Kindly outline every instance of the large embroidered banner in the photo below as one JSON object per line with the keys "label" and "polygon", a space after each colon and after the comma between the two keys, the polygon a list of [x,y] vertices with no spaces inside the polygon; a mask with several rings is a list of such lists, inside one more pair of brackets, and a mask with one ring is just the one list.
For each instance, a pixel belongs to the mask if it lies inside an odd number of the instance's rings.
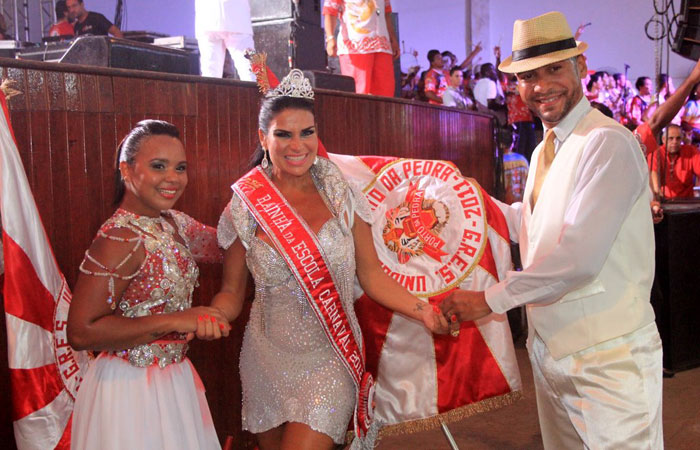
{"label": "large embroidered banner", "polygon": [[[376,250],[386,272],[416,295],[436,305],[454,288],[481,290],[499,281],[511,267],[510,249],[506,222],[500,210],[474,180],[463,177],[452,162],[329,154],[330,159],[337,164],[350,183],[363,192],[373,211],[372,231]],[[480,412],[509,404],[520,397],[521,383],[508,322],[504,315],[493,314],[479,321],[463,323],[459,337],[431,335],[421,324],[389,311],[363,294],[355,306],[365,339],[367,368],[376,378],[375,417],[384,423],[383,435],[424,430]]]}
{"label": "large embroidered banner", "polygon": [[0,119],[0,194],[5,274],[3,291],[8,341],[8,353],[13,402],[13,421],[16,443],[19,449],[70,449],[70,424],[75,396],[88,360],[87,352],[74,352],[68,344],[66,333],[66,322],[71,296],[64,277],[57,265],[35,204],[12,133],[4,95],[0,93],[2,112]]}

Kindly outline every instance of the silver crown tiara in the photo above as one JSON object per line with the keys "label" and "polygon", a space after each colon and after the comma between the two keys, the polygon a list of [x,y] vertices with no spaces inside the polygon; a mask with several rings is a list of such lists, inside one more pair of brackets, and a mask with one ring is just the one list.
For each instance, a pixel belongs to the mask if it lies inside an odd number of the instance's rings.
{"label": "silver crown tiara", "polygon": [[268,91],[265,97],[267,98],[290,97],[303,98],[313,100],[314,98],[314,92],[308,79],[304,77],[303,72],[298,69],[292,69],[286,77],[284,77],[277,87]]}

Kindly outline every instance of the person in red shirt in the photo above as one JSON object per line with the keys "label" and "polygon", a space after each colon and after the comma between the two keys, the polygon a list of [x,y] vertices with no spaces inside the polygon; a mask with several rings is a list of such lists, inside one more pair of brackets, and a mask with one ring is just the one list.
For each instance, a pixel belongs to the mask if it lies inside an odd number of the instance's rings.
{"label": "person in red shirt", "polygon": [[[393,97],[395,88],[393,60],[400,58],[400,50],[391,18],[391,0],[324,0],[323,5],[324,25],[326,44],[326,51],[329,57],[338,55],[342,75],[354,77],[357,93]],[[335,32],[339,23],[340,25],[337,37]]]}
{"label": "person in red shirt", "polygon": [[682,198],[693,198],[693,188],[695,184],[695,177],[700,176],[700,154],[695,146],[682,144],[682,132],[680,127],[676,125],[670,125],[666,130],[664,140],[665,144],[653,154],[651,164],[651,177],[652,189],[656,197],[662,196],[667,199]]}
{"label": "person in red shirt", "polygon": [[[643,123],[635,129],[633,133],[638,140],[642,150],[646,155],[649,168],[651,169],[652,157],[654,153],[658,148],[657,136],[673,119],[678,112],[683,106],[689,94],[693,91],[695,84],[700,82],[700,62],[698,62],[678,89],[662,104],[657,108],[648,120]],[[651,203],[652,211],[655,223],[660,222],[663,218],[663,210],[659,201],[655,199]]]}
{"label": "person in red shirt", "polygon": [[529,163],[533,151],[537,144],[535,133],[535,126],[533,116],[529,109],[520,96],[517,89],[517,77],[510,77],[505,92],[506,97],[507,115],[508,124],[514,126],[517,137],[515,151],[524,156]]}
{"label": "person in red shirt", "polygon": [[433,49],[428,52],[428,59],[430,63],[430,68],[425,78],[425,85],[424,90],[425,96],[431,104],[443,104],[442,95],[448,87],[449,73],[442,69],[444,64],[441,53],[437,50]]}
{"label": "person in red shirt", "polygon": [[71,37],[75,35],[73,25],[68,21],[69,15],[65,0],[58,0],[55,5],[56,18],[59,20],[49,28],[49,36],[54,37],[64,36]]}
{"label": "person in red shirt", "polygon": [[641,125],[643,121],[644,112],[651,102],[651,95],[652,83],[650,77],[639,77],[634,85],[638,90],[639,94],[633,98],[628,106],[627,117],[631,126],[634,127]]}

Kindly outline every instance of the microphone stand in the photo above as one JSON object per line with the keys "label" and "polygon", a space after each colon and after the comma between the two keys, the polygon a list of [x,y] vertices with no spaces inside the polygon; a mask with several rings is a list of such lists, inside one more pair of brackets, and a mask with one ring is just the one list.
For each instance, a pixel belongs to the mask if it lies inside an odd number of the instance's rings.
{"label": "microphone stand", "polygon": [[296,51],[297,49],[296,43],[297,33],[301,26],[298,21],[300,13],[299,10],[299,0],[292,0],[292,17],[293,17],[291,25],[290,35],[288,43],[288,66],[290,70],[296,67],[297,59]]}
{"label": "microphone stand", "polygon": [[627,83],[629,82],[628,77],[628,71],[630,67],[629,65],[625,63],[624,66],[624,71],[625,83],[623,87],[622,96],[623,103],[622,108],[622,114],[625,118],[627,115],[627,108],[628,90]]}
{"label": "microphone stand", "polygon": [[117,0],[115,11],[114,25],[118,28],[121,29],[122,22],[123,16],[123,0]]}

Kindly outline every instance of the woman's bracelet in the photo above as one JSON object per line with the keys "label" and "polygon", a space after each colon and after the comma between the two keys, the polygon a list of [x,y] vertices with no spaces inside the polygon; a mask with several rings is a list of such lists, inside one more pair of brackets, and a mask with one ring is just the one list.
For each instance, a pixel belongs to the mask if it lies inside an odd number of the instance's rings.
{"label": "woman's bracelet", "polygon": [[327,43],[332,40],[335,40],[335,36],[333,35],[326,35],[325,38],[325,42]]}

